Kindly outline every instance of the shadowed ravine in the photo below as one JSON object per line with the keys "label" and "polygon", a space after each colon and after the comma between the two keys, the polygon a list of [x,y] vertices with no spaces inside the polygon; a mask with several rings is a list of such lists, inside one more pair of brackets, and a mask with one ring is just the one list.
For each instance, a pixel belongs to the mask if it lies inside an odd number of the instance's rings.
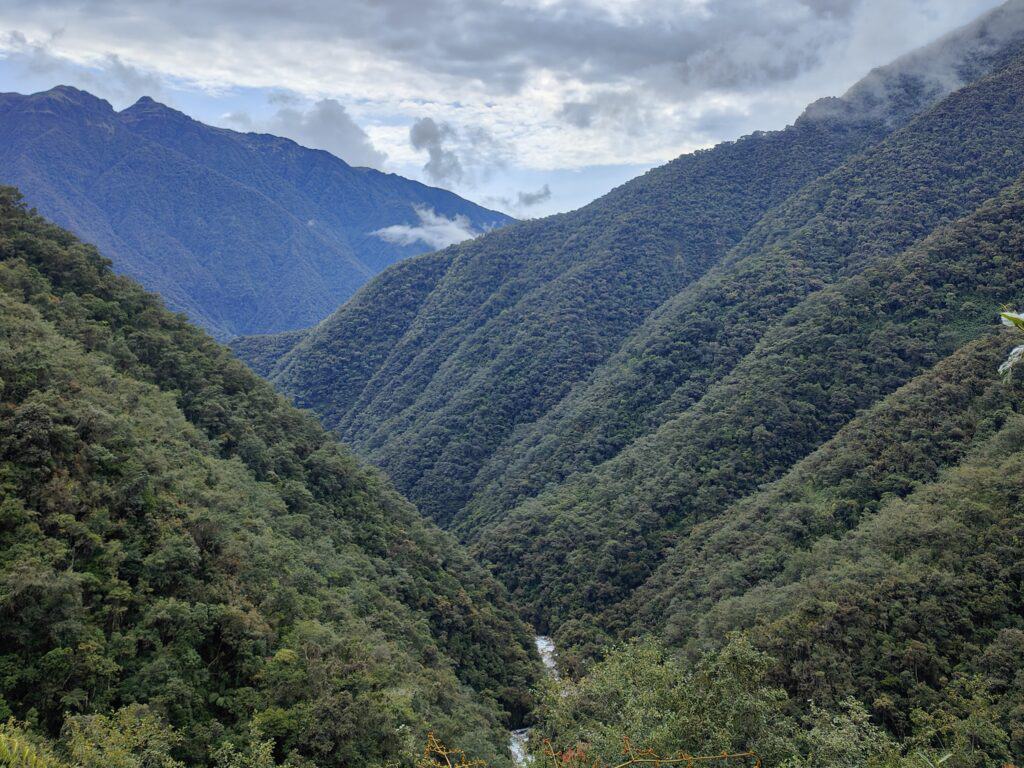
{"label": "shadowed ravine", "polygon": [[[531,731],[530,727],[510,731],[509,742],[509,748],[516,766],[527,766],[531,761],[527,753],[527,745]],[[553,679],[558,680],[558,672],[556,662],[556,648],[553,640],[547,636],[535,636],[534,641],[546,671]]]}

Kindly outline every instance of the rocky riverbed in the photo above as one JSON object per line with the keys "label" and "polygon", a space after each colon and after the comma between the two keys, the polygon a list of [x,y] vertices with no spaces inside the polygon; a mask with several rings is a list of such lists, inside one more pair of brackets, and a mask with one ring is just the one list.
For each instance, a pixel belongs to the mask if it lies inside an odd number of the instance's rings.
{"label": "rocky riverbed", "polygon": [[[516,765],[524,768],[531,763],[531,758],[526,751],[531,731],[530,727],[510,731],[509,742],[509,748]],[[546,670],[551,677],[558,680],[558,673],[556,659],[556,648],[553,640],[546,636],[535,636],[534,642]]]}

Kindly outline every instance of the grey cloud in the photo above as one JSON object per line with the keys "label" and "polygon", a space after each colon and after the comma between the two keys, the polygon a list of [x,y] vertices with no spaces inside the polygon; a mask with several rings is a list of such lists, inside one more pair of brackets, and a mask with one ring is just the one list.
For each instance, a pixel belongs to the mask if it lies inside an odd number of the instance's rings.
{"label": "grey cloud", "polygon": [[570,124],[578,128],[583,129],[591,128],[594,123],[594,118],[598,111],[597,106],[593,103],[589,101],[583,102],[575,101],[571,101],[563,104],[557,115]]}
{"label": "grey cloud", "polygon": [[489,196],[482,199],[485,204],[519,217],[525,217],[525,210],[551,200],[552,194],[549,184],[545,183],[537,191],[518,191],[514,197],[506,196]]}
{"label": "grey cloud", "polygon": [[534,192],[528,192],[520,191],[517,195],[517,202],[519,207],[531,207],[547,201],[551,198],[551,191],[549,186],[546,182],[540,189]]}
{"label": "grey cloud", "polygon": [[462,181],[464,173],[462,164],[456,153],[443,145],[455,138],[455,132],[449,124],[439,123],[428,117],[417,120],[410,128],[410,142],[413,148],[428,153],[428,160],[423,167],[429,178],[438,183],[450,183]]}
{"label": "grey cloud", "polygon": [[415,3],[393,0],[377,4],[374,12],[363,13],[357,34],[397,58],[448,74],[477,79],[499,90],[516,90],[532,70],[541,69],[597,83],[629,78],[678,91],[715,87],[755,87],[769,81],[786,80],[818,60],[824,46],[843,35],[842,19],[857,3],[807,3],[796,0],[778,0],[769,4],[752,0],[716,0],[697,8],[646,0],[632,4],[627,15],[592,4],[558,3],[535,6],[490,3],[482,1],[430,0]]}
{"label": "grey cloud", "polygon": [[457,215],[450,219],[427,207],[413,206],[419,222],[417,225],[397,224],[370,233],[389,242],[404,245],[412,245],[418,242],[422,242],[435,249],[443,248],[478,236],[481,232],[474,230],[468,218],[462,215]]}
{"label": "grey cloud", "polygon": [[620,130],[630,135],[640,135],[649,127],[652,121],[651,111],[636,91],[629,92],[599,91],[582,101],[569,101],[563,104],[557,115],[571,125],[581,129],[600,127]]}
{"label": "grey cloud", "polygon": [[[710,88],[749,89],[786,81],[824,62],[853,30],[850,20],[867,7],[875,8],[879,30],[884,28],[890,15],[878,0],[707,0],[701,3],[666,3],[661,0],[634,0],[625,11],[615,5],[583,2],[495,3],[490,0],[309,0],[297,14],[285,3],[252,4],[242,0],[186,0],[169,4],[159,0],[134,0],[132,17],[140,20],[137,26],[122,18],[118,28],[141,39],[172,29],[186,39],[235,37],[257,50],[261,40],[286,38],[301,42],[347,40],[423,71],[479,81],[495,91],[516,91],[532,72],[541,70],[593,84],[634,83],[678,96]],[[890,0],[889,7],[961,22],[996,4],[996,0],[968,0],[924,6],[917,0]],[[110,17],[110,0],[51,0],[45,4],[49,15],[79,26]],[[7,0],[12,13],[34,17],[38,11],[36,0]]]}
{"label": "grey cloud", "polygon": [[307,110],[294,106],[282,106],[264,127],[270,132],[288,137],[307,147],[326,150],[352,165],[381,168],[386,160],[386,155],[374,147],[367,134],[350,116],[343,105],[334,99],[324,99],[315,103]]}
{"label": "grey cloud", "polygon": [[869,113],[891,119],[908,106],[903,103],[902,94],[907,82],[916,81],[919,92],[935,99],[960,87],[965,80],[976,76],[987,58],[1011,42],[1020,39],[1024,25],[1024,0],[1011,0],[992,13],[981,17],[957,32],[947,35],[884,66],[875,69],[861,79],[838,100],[823,99],[808,110],[812,114],[816,109],[826,112],[835,107],[834,101],[840,101],[855,108],[860,114]]}
{"label": "grey cloud", "polygon": [[409,137],[411,146],[418,151],[426,151],[428,158],[423,168],[429,179],[436,183],[445,185],[456,184],[474,185],[497,169],[506,165],[512,156],[511,148],[499,141],[486,129],[476,126],[457,129],[449,124],[426,117],[415,121],[410,128]]}

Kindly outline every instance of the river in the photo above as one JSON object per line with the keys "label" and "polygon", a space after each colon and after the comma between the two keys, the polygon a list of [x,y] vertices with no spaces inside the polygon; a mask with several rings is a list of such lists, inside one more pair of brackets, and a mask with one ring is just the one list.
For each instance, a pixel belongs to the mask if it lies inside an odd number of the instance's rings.
{"label": "river", "polygon": [[[527,753],[527,746],[531,729],[525,728],[510,731],[509,742],[509,748],[515,764],[521,768],[525,768],[533,761]],[[555,680],[559,678],[556,661],[556,648],[552,638],[545,636],[534,636],[534,643],[547,673]]]}

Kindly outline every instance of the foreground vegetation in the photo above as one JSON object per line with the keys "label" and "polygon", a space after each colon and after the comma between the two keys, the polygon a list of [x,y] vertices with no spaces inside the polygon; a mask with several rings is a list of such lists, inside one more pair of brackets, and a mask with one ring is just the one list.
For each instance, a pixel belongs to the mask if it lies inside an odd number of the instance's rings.
{"label": "foreground vegetation", "polygon": [[[613,651],[578,682],[550,692],[542,710],[542,724],[534,734],[533,745],[538,762],[543,757],[544,741],[569,746],[570,765],[607,766],[630,765],[629,755],[623,756],[623,734],[629,734],[631,742],[658,755],[741,755],[752,752],[767,766],[791,768],[930,768],[941,764],[953,768],[969,768],[1007,764],[1020,754],[1007,731],[1000,724],[1001,714],[983,680],[964,681],[960,696],[941,709],[915,712],[913,730],[900,741],[871,721],[865,706],[851,697],[830,708],[794,700],[771,678],[777,662],[737,635],[721,651],[707,654],[692,665],[679,660],[661,645],[648,641],[625,645]],[[711,765],[752,765],[754,760],[722,760]]]}
{"label": "foreground vegetation", "polygon": [[[1017,339],[1009,330],[959,345],[960,328],[948,340],[955,350],[853,420],[782,478],[693,529],[627,612],[604,622],[619,634],[664,635],[615,645],[585,618],[568,620],[562,631],[575,639],[559,657],[570,680],[542,682],[529,639],[500,587],[386,485],[205,336],[126,279],[114,277],[96,251],[26,210],[13,189],[0,193],[0,481],[0,717],[0,765],[39,768],[133,768],[412,765],[429,730],[489,765],[507,765],[506,728],[533,708],[534,744],[570,745],[569,762],[618,764],[624,735],[658,754],[757,754],[767,765],[973,768],[1010,762],[1024,752],[1024,507],[1024,423],[1020,371],[996,371]],[[899,262],[910,280],[951,267],[936,252],[961,253],[952,243],[1017,247],[1001,222],[1022,221],[1013,188],[954,231],[965,240],[939,238]],[[1011,275],[982,247],[976,263],[958,262],[982,286]],[[875,283],[863,277],[855,294],[862,303]],[[911,308],[928,293],[907,290]]]}
{"label": "foreground vegetation", "polygon": [[[24,209],[13,189],[0,189],[0,720],[13,716],[39,738],[60,739],[59,749],[81,765],[234,765],[239,760],[279,760],[291,765],[343,766],[409,764],[429,728],[499,765],[508,761],[504,730],[531,707],[530,688],[540,671],[528,634],[498,586],[451,539],[431,527],[384,480],[341,448],[311,419],[292,408],[214,342],[127,279],[115,277],[97,251]],[[167,752],[160,760],[118,763],[113,751],[132,752]]]}

